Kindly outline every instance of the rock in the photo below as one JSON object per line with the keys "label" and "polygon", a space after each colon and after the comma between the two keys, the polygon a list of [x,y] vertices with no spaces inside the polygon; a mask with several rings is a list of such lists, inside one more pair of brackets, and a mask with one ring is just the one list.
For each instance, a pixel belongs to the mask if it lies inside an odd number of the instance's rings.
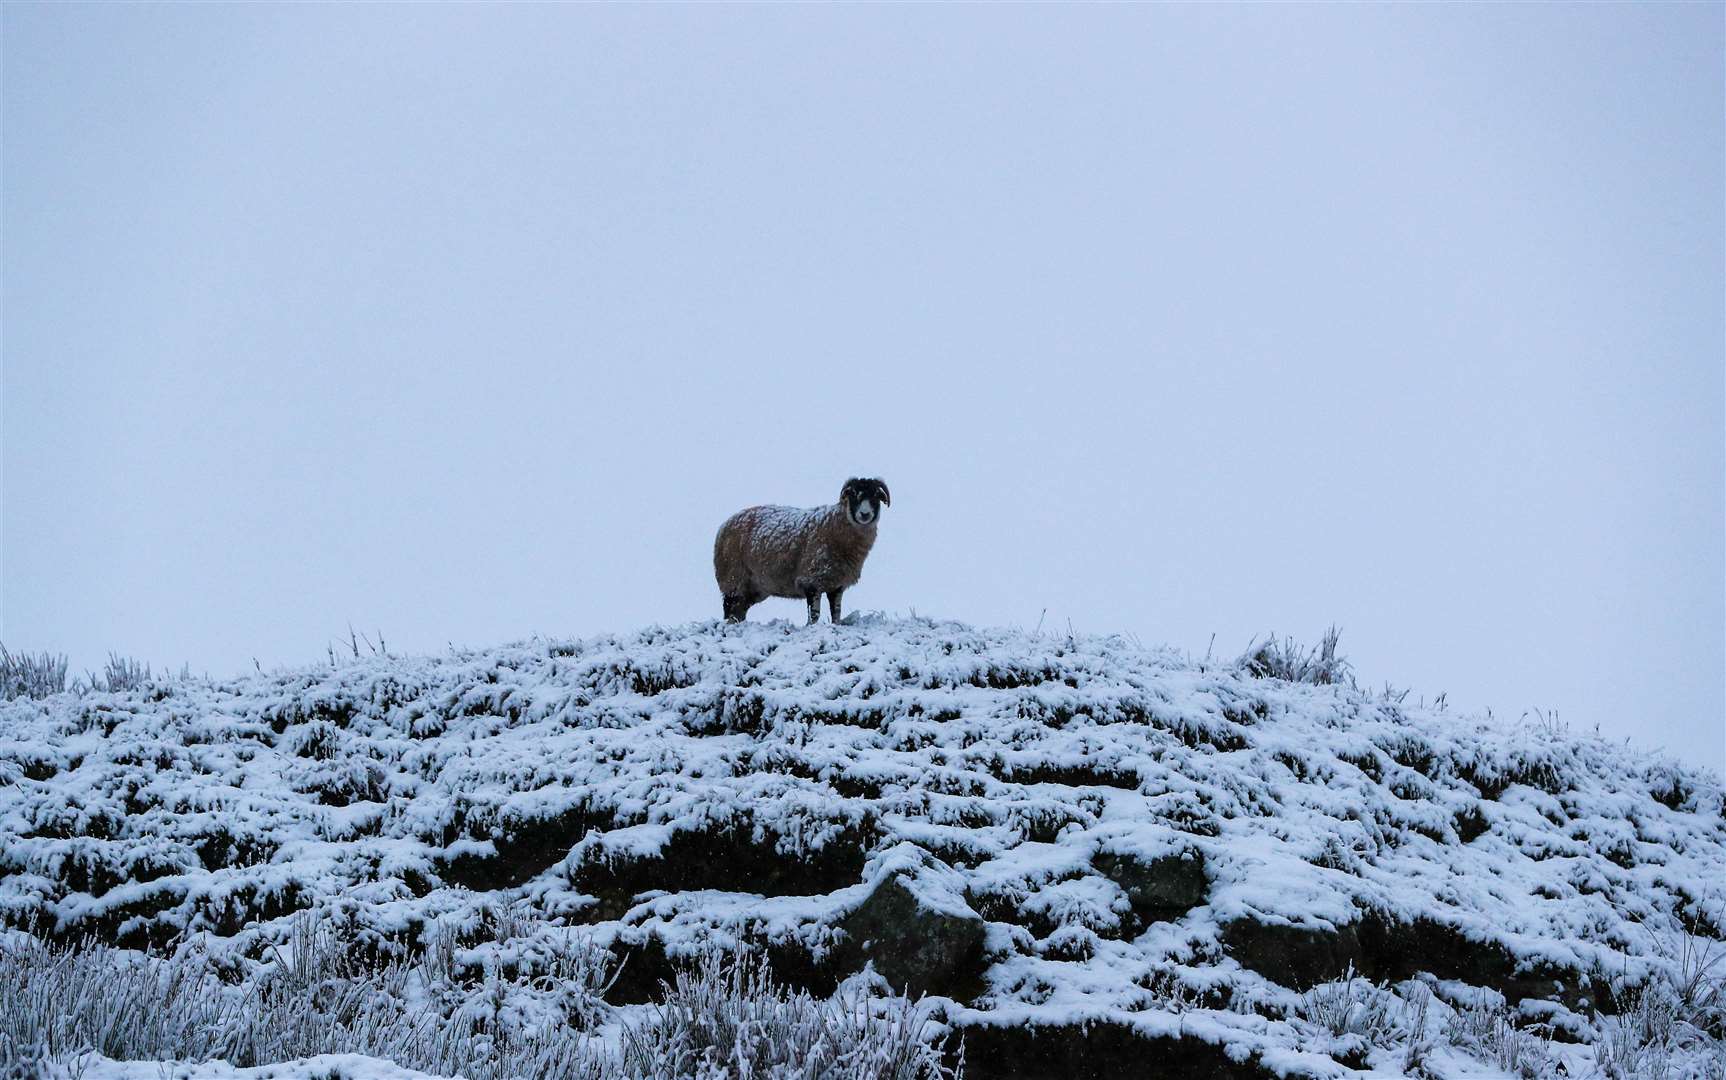
{"label": "rock", "polygon": [[622,854],[587,857],[571,876],[576,887],[600,901],[585,917],[593,922],[620,918],[633,906],[638,895],[651,889],[678,892],[707,890],[775,896],[822,895],[853,884],[861,877],[872,832],[866,822],[837,831],[821,848],[784,846],[770,829],[757,830],[749,819],[706,823],[705,828],[676,831],[656,851],[625,850]]}
{"label": "rock", "polygon": [[1300,989],[1341,978],[1352,968],[1356,973],[1372,977],[1373,972],[1355,924],[1335,926],[1261,922],[1249,917],[1223,924],[1221,938],[1231,956],[1243,966],[1285,987]]}
{"label": "rock", "polygon": [[1500,943],[1469,936],[1461,929],[1431,920],[1392,921],[1374,917],[1364,921],[1359,928],[1359,939],[1375,978],[1399,980],[1422,973],[1497,990],[1514,1006],[1525,1001],[1551,1001],[1573,1010],[1615,1013],[1617,1005],[1605,981],[1553,963],[1519,959]]}
{"label": "rock", "polygon": [[1490,830],[1490,823],[1478,806],[1470,806],[1464,810],[1457,812],[1454,818],[1453,826],[1463,844],[1471,843]]}
{"label": "rock", "polygon": [[656,1001],[660,996],[662,985],[673,983],[678,968],[669,955],[663,940],[655,934],[637,934],[614,941],[610,948],[615,966],[612,980],[604,994],[605,1000],[612,1005],[641,1004]]}
{"label": "rock", "polygon": [[1206,901],[1210,883],[1205,871],[1203,853],[1196,848],[1190,847],[1176,853],[1148,858],[1130,851],[1101,850],[1091,859],[1094,868],[1125,891],[1135,914],[1145,923],[1175,919]]}
{"label": "rock", "polygon": [[462,849],[444,856],[441,877],[447,882],[478,891],[488,891],[520,885],[562,860],[569,852],[573,844],[590,830],[609,828],[613,822],[612,814],[581,803],[554,815],[539,818],[513,817],[500,822],[490,839],[491,851]]}
{"label": "rock", "polygon": [[1005,1026],[981,1023],[960,1028],[964,1049],[967,1080],[1109,1080],[1120,1077],[1154,1076],[1164,1080],[1263,1080],[1277,1074],[1250,1059],[1239,1061],[1232,1059],[1223,1047],[1193,1038],[1148,1037],[1122,1024],[1104,1021],[1085,1024]]}
{"label": "rock", "polygon": [[955,891],[948,890],[913,869],[885,874],[863,902],[838,924],[847,936],[845,968],[860,968],[866,959],[895,989],[910,995],[935,994],[966,1000],[982,988],[984,922]]}
{"label": "rock", "polygon": [[1548,963],[1520,961],[1501,944],[1468,937],[1460,929],[1428,920],[1394,921],[1375,915],[1342,926],[1272,924],[1247,917],[1224,924],[1221,937],[1230,954],[1242,965],[1288,988],[1299,989],[1345,977],[1351,966],[1356,974],[1375,980],[1398,981],[1424,974],[1497,990],[1514,1006],[1526,1000],[1557,1002],[1571,1009],[1613,1011],[1614,1005],[1606,987],[1585,974]]}

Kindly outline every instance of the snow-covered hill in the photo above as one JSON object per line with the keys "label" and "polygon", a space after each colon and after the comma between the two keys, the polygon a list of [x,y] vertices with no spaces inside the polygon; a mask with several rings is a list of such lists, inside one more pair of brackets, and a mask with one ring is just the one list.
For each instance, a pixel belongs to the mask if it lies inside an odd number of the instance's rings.
{"label": "snow-covered hill", "polygon": [[508,902],[543,922],[576,926],[627,960],[610,999],[644,1002],[679,963],[714,945],[763,948],[780,978],[824,995],[869,964],[895,988],[930,997],[965,1047],[968,1076],[1113,1076],[1128,1063],[1161,1062],[1159,1075],[1223,1076],[1397,1074],[1410,1059],[1325,1018],[1325,985],[1355,973],[1385,986],[1426,986],[1454,1017],[1488,999],[1558,1039],[1586,1045],[1632,989],[1684,966],[1676,943],[1725,938],[1726,804],[1718,775],[1589,736],[1419,709],[1347,686],[1286,682],[1105,638],[1050,637],[918,620],[859,619],[840,626],[702,624],[586,641],[542,641],[438,658],[384,658],[222,682],[176,679],[143,691],[0,703],[0,915],[15,928],[163,950],[197,936],[203,948],[255,963],[301,908],[331,909],[382,952],[418,949],[432,928]]}

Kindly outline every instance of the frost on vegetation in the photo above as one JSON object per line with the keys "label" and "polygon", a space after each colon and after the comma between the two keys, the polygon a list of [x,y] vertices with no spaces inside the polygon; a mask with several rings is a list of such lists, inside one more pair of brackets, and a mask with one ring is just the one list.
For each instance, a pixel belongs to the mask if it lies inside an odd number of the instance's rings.
{"label": "frost on vegetation", "polygon": [[437,933],[418,959],[370,960],[310,914],[294,919],[290,936],[250,975],[189,948],[167,959],[96,944],[53,946],[15,931],[0,941],[0,1076],[78,1075],[93,1061],[223,1061],[239,1069],[323,1055],[356,1054],[431,1075],[486,1080],[532,1077],[554,1080],[651,1080],[674,1077],[745,1080],[957,1080],[928,1040],[928,1012],[905,999],[849,993],[824,1001],[776,987],[759,960],[728,965],[716,953],[665,989],[665,998],[636,1021],[623,1020],[621,1050],[600,1036],[614,1012],[600,1000],[612,962],[609,952],[574,944],[544,963],[504,972],[491,963],[466,967],[454,933]]}
{"label": "frost on vegetation", "polygon": [[737,960],[710,949],[694,968],[680,972],[661,1003],[649,1009],[645,1021],[625,1027],[623,1065],[626,1075],[643,1080],[664,1076],[722,1080],[733,1078],[853,1080],[950,1080],[960,1074],[946,1067],[930,1036],[928,1011],[907,998],[874,999],[856,990],[845,990],[826,1001],[776,985],[766,964],[758,955]]}
{"label": "frost on vegetation", "polygon": [[1595,1016],[1597,1064],[1607,1080],[1718,1080],[1726,1079],[1726,946],[1717,940],[1681,930],[1656,938],[1657,949],[1669,963],[1643,982],[1614,979],[1615,1015]]}
{"label": "frost on vegetation", "polygon": [[1466,1051],[1509,1077],[1519,1077],[1525,1080],[1544,1080],[1555,1075],[1557,1067],[1550,1036],[1520,1025],[1516,1016],[1501,1000],[1491,1000],[1484,996],[1454,1011],[1444,1029],[1444,1035],[1450,1044]]}
{"label": "frost on vegetation", "polygon": [[1295,1004],[1294,1014],[1330,1037],[1325,1049],[1335,1059],[1363,1067],[1371,1059],[1411,1077],[1431,1076],[1430,1060],[1438,1037],[1433,1020],[1433,994],[1427,984],[1411,980],[1394,989],[1385,982],[1374,983],[1355,974],[1351,966],[1342,979],[1318,985],[1301,994]]}
{"label": "frost on vegetation", "polygon": [[1262,644],[1251,643],[1236,663],[1246,674],[1256,678],[1272,678],[1318,685],[1352,683],[1352,667],[1347,659],[1336,654],[1341,629],[1333,625],[1327,629],[1319,644],[1310,648],[1300,645],[1290,636],[1279,641],[1274,633],[1267,636]]}
{"label": "frost on vegetation", "polygon": [[0,642],[0,699],[43,698],[66,689],[68,658],[63,654],[57,655],[46,652],[37,654],[13,653]]}
{"label": "frost on vegetation", "polygon": [[[1614,1038],[1620,1076],[1661,1057],[1676,1077],[1720,1038],[1717,952],[1726,930],[1706,899],[1726,878],[1726,801],[1718,775],[1584,734],[1429,708],[1357,688],[1330,635],[1314,650],[1274,642],[1222,668],[1114,638],[1044,636],[867,616],[834,627],[699,624],[582,641],[532,642],[435,658],[359,652],[351,663],[0,704],[0,922],[61,943],[89,936],[110,968],[145,963],[114,945],[174,956],[215,992],[199,1009],[242,997],[245,1016],[196,1022],[190,995],[149,1022],[217,1031],[233,1061],[367,1045],[431,1073],[484,1078],[551,1054],[576,1063],[582,1033],[605,1030],[613,1053],[658,1042],[693,1061],[734,1060],[743,1030],[773,1029],[786,1054],[743,1059],[755,1073],[814,1058],[840,1076],[856,1062],[832,991],[869,972],[900,993],[927,993],[931,1029],[963,1040],[973,1076],[1008,1075],[1025,1030],[1103,1076],[1161,1038],[1192,1052],[1170,1075],[1336,1076],[1343,1067],[1438,1076],[1458,1056],[1528,1073]],[[760,944],[784,990],[718,989],[704,950]],[[295,966],[325,950],[294,921],[307,909],[325,913],[347,959]],[[738,1004],[729,1017],[677,1011],[695,991]],[[309,1000],[342,1025],[338,1038],[291,1014]],[[138,1021],[75,1036],[121,1049]],[[1441,982],[1498,992],[1493,1005],[1438,989]],[[127,979],[86,980],[80,993],[126,993]],[[658,1014],[636,1015],[665,981],[672,987]],[[155,960],[151,994],[174,985]],[[875,1000],[870,1016],[910,1023]],[[97,961],[57,957],[71,973]]]}
{"label": "frost on vegetation", "polygon": [[67,1062],[90,1053],[117,1060],[222,1060],[243,1068],[328,1053],[360,1053],[439,1075],[488,1080],[514,1076],[599,1077],[602,1073],[573,1018],[593,1015],[590,1008],[556,1009],[564,995],[583,996],[595,980],[576,967],[570,989],[546,992],[496,973],[474,973],[462,980],[446,954],[430,948],[425,961],[369,960],[309,915],[294,920],[292,934],[251,972],[218,962],[192,947],[166,959],[96,944],[54,946],[14,933],[0,948],[0,1063]]}
{"label": "frost on vegetation", "polygon": [[1706,929],[1719,927],[1726,922],[1726,904],[1716,904],[1710,919],[1695,918],[1677,930],[1656,938],[1656,951],[1668,962],[1662,977],[1679,1018],[1690,1026],[1726,1037],[1726,942],[1705,933]]}
{"label": "frost on vegetation", "polygon": [[1400,1054],[1396,1062],[1407,1075],[1425,1080],[1433,1076],[1428,1062],[1436,1040],[1431,1030],[1430,1017],[1433,995],[1429,987],[1417,982],[1410,982],[1402,1004],[1398,1025],[1403,1040]]}
{"label": "frost on vegetation", "polygon": [[[154,676],[150,666],[133,658],[111,653],[100,678],[92,674],[88,680],[90,689],[114,693],[139,690],[146,687]],[[188,674],[183,670],[182,677]]]}
{"label": "frost on vegetation", "polygon": [[[136,659],[111,652],[101,673],[91,672],[68,682],[68,658],[65,654],[41,653],[13,653],[0,643],[0,700],[39,699],[70,690],[76,694],[95,693],[118,693],[143,690],[157,677],[149,665]],[[183,665],[178,677],[182,682],[191,678],[190,667]],[[170,673],[164,672],[161,677],[167,679]]]}
{"label": "frost on vegetation", "polygon": [[1302,995],[1297,1011],[1301,1017],[1327,1030],[1334,1036],[1358,1035],[1370,1042],[1382,1042],[1392,1029],[1392,999],[1379,987],[1355,975],[1351,965],[1342,980],[1316,986]]}

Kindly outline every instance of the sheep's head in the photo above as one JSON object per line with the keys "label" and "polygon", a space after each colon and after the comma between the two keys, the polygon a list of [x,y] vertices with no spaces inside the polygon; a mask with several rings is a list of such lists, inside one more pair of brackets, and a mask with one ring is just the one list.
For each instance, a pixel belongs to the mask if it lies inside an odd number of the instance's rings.
{"label": "sheep's head", "polygon": [[890,497],[887,487],[881,480],[852,478],[847,481],[841,491],[840,500],[852,522],[860,526],[872,525],[878,518],[882,506],[890,505]]}

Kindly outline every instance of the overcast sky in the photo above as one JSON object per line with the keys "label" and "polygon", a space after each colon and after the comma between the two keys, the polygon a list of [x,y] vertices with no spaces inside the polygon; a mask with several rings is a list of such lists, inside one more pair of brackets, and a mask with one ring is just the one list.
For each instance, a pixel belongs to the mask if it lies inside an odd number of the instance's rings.
{"label": "overcast sky", "polygon": [[[1232,655],[1266,630],[1312,639],[1334,620],[1360,676],[1513,718],[1532,708],[1719,767],[1726,756],[1726,358],[1722,7],[1691,5],[929,6],[31,5],[4,4],[4,643],[98,666],[108,650],[215,674],[315,660],[351,623],[409,652],[717,618],[710,541],[723,517],[750,503],[825,504],[851,474],[884,476],[895,499],[851,608],[1109,633]],[[752,617],[802,618],[798,601],[768,601]]]}

